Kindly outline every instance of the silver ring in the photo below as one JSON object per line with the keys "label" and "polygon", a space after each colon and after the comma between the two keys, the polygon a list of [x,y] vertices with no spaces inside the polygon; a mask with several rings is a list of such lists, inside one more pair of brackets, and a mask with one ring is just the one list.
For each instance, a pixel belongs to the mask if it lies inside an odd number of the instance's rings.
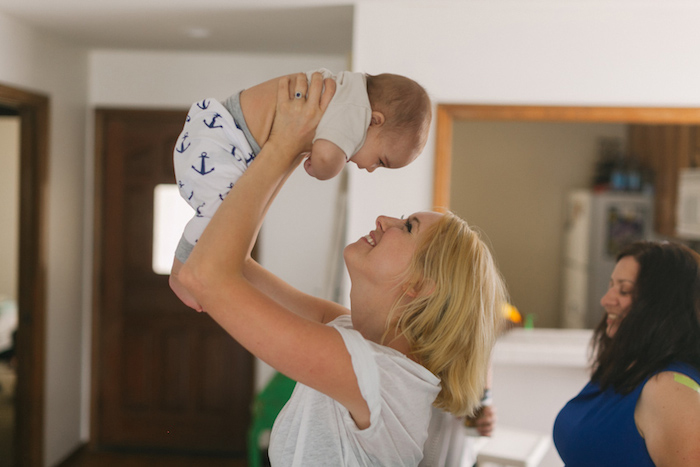
{"label": "silver ring", "polygon": [[296,92],[295,94],[295,98],[298,99],[300,99],[302,97],[302,93],[300,92]]}

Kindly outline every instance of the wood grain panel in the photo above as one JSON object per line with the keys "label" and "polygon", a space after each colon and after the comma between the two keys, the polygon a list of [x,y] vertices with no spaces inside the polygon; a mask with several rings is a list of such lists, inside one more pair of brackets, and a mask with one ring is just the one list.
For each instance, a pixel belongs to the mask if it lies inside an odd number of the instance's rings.
{"label": "wood grain panel", "polygon": [[154,188],[161,183],[174,183],[172,164],[172,149],[183,124],[185,112],[130,111],[101,110],[98,120],[103,138],[99,147],[100,187],[98,256],[99,260],[96,312],[96,399],[95,439],[97,447],[116,449],[158,450],[244,456],[253,386],[253,358],[205,313],[197,313],[183,305],[169,288],[168,277],[158,275],[152,270],[153,204]]}

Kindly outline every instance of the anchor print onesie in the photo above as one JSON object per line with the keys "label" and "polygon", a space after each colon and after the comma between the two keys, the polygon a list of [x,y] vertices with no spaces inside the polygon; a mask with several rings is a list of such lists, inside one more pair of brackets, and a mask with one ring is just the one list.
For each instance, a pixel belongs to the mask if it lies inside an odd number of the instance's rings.
{"label": "anchor print onesie", "polygon": [[259,149],[254,151],[242,128],[227,109],[215,99],[206,99],[192,105],[188,113],[185,124],[174,151],[174,170],[180,194],[195,211],[195,215],[186,225],[175,255],[178,260],[184,263],[215,212],[225,197],[253,160]]}
{"label": "anchor print onesie", "polygon": [[[191,106],[182,131],[177,141],[173,158],[176,181],[181,195],[196,212],[186,226],[175,253],[176,259],[184,263],[210,220],[225,197],[259,152],[260,148],[247,127],[240,105],[238,92],[222,103],[210,98],[197,102]],[[342,149],[348,159],[357,152],[364,143],[371,116],[371,107],[367,94],[366,79],[363,73],[344,72],[334,75],[329,70],[321,69],[324,78],[331,77],[337,81],[336,91],[317,129],[314,140],[321,138],[331,141]],[[307,72],[308,79],[314,72]]]}

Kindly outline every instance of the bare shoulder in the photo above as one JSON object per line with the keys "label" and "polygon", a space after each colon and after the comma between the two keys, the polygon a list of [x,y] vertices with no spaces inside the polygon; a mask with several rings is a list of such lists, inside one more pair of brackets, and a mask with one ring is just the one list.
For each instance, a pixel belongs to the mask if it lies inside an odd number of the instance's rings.
{"label": "bare shoulder", "polygon": [[681,373],[665,371],[653,377],[645,384],[635,411],[635,420],[640,432],[644,438],[649,452],[656,465],[700,465],[700,446],[697,442],[700,437],[700,389],[694,381]]}
{"label": "bare shoulder", "polygon": [[700,405],[700,385],[684,374],[672,371],[664,371],[654,376],[646,383],[642,392],[642,398],[648,399],[649,403],[666,405],[670,402],[663,402],[677,399],[681,401],[686,401],[692,405],[693,402]]}

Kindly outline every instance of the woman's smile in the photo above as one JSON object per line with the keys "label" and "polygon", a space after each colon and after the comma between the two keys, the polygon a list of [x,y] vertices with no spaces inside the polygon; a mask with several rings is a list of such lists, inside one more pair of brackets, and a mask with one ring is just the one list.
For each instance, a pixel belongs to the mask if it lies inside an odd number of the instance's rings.
{"label": "woman's smile", "polygon": [[363,237],[362,238],[366,240],[372,247],[376,246],[376,241],[374,237],[374,233],[372,232],[369,233],[369,234]]}

